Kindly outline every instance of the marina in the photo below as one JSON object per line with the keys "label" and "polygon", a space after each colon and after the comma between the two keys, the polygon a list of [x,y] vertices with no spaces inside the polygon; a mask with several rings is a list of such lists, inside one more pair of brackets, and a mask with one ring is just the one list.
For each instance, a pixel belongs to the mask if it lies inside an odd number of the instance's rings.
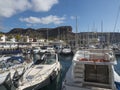
{"label": "marina", "polygon": [[[68,56],[59,55],[59,59],[61,66],[61,70],[57,77],[54,79],[52,83],[50,83],[47,85],[39,89],[36,90],[61,90],[62,89],[62,85],[65,78],[66,74],[67,73],[69,69],[72,64],[72,62],[73,56],[70,56],[66,55]],[[16,90],[14,86],[13,85],[11,86],[9,87],[9,84],[12,82],[9,82],[8,85],[4,85],[4,84],[0,86],[0,90],[12,90]],[[120,76],[120,70],[119,72],[120,67],[119,66],[120,62],[120,58],[118,55],[116,58],[117,60],[117,64],[113,67],[115,67],[115,69],[119,74]],[[37,54],[36,56],[35,54],[35,58],[38,58]],[[29,89],[27,90],[31,90],[33,89]],[[29,58],[29,55],[28,56]],[[10,88],[11,87],[11,89]]]}
{"label": "marina", "polygon": [[76,0],[75,1],[71,0],[0,0],[0,62],[0,90],[120,90],[120,29],[120,0]]}

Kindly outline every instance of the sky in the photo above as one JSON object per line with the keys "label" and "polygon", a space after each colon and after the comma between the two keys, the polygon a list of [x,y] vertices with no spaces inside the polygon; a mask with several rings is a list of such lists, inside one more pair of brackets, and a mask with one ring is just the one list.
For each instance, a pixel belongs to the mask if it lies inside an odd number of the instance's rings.
{"label": "sky", "polygon": [[[93,31],[102,32],[100,31],[109,32],[119,32],[120,30],[120,17],[119,15],[120,11],[119,9],[120,5],[120,1],[118,0],[0,0],[0,31],[5,32],[9,32],[11,29],[16,28],[36,28],[34,29],[43,28],[53,28],[61,26],[72,26],[73,30],[73,32],[76,32],[76,24],[79,32],[88,32]],[[76,15],[77,16],[77,25],[76,23]],[[103,29],[100,28],[102,27]],[[116,22],[116,26],[115,24]]]}

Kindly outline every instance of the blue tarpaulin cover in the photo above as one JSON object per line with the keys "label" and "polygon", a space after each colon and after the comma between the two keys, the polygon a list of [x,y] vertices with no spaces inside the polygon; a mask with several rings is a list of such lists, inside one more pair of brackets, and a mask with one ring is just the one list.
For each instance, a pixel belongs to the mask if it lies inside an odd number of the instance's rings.
{"label": "blue tarpaulin cover", "polygon": [[20,62],[21,63],[25,62],[24,61],[24,58],[21,56],[12,56],[12,57],[7,60],[7,61],[12,60],[16,60]]}

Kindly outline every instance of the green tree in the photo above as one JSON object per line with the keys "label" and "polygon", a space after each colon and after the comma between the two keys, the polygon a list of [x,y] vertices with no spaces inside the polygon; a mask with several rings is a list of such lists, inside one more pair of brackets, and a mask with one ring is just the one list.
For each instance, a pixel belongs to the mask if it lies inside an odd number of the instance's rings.
{"label": "green tree", "polygon": [[15,37],[18,43],[21,39],[21,36],[20,35],[16,35]]}

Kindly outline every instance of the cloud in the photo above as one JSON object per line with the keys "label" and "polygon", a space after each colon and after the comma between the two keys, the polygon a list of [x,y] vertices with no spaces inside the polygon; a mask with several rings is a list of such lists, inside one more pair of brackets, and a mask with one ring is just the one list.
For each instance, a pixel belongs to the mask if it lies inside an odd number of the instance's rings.
{"label": "cloud", "polygon": [[75,16],[71,16],[71,17],[69,18],[73,20],[77,18]]}
{"label": "cloud", "polygon": [[0,16],[5,17],[10,17],[15,14],[19,12],[22,12],[26,10],[31,7],[30,3],[26,0],[0,0],[0,13],[1,11]]}
{"label": "cloud", "polygon": [[34,17],[31,16],[27,18],[20,18],[19,20],[23,22],[25,22],[31,24],[51,24],[51,23],[55,24],[59,24],[64,23],[65,17],[63,17],[65,16],[61,17],[50,15],[49,16],[43,17],[42,18]]}
{"label": "cloud", "polygon": [[0,0],[0,13],[1,11],[0,16],[5,17],[10,17],[17,13],[19,13],[27,10],[31,10],[37,12],[42,12],[49,11],[53,6],[54,5],[58,3],[58,0]]}
{"label": "cloud", "polygon": [[41,11],[49,11],[53,5],[58,3],[58,0],[32,0],[32,8],[33,10],[38,12]]}

